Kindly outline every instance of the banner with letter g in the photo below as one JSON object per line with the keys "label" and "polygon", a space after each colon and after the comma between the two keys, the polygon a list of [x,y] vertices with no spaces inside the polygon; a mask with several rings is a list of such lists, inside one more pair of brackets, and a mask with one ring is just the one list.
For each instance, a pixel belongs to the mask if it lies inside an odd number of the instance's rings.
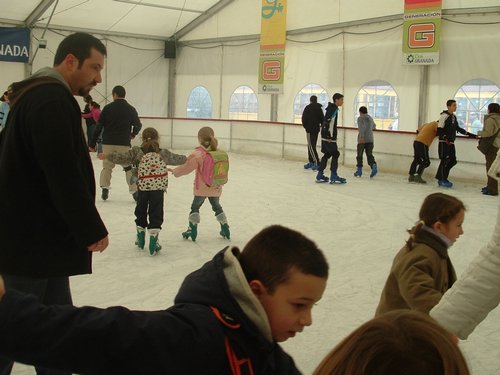
{"label": "banner with letter g", "polygon": [[441,27],[442,0],[405,0],[403,31],[403,64],[410,65],[424,65],[439,64],[440,35]]}
{"label": "banner with letter g", "polygon": [[262,0],[261,21],[260,55],[259,60],[259,87],[258,92],[261,94],[283,94],[284,59],[286,38],[286,18],[287,0]]}

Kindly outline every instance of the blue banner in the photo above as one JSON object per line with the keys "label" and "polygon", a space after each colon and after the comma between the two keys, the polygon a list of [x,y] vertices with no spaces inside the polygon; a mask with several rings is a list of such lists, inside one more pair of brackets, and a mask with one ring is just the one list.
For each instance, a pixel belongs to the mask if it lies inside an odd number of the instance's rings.
{"label": "blue banner", "polygon": [[16,28],[0,27],[0,61],[19,62],[27,63],[29,60],[30,28]]}

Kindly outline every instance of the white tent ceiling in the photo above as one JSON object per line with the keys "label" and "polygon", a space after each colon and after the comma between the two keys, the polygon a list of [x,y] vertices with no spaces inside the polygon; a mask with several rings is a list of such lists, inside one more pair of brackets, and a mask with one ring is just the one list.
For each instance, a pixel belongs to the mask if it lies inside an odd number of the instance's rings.
{"label": "white tent ceiling", "polygon": [[23,0],[19,1],[5,0],[0,0],[0,23],[5,24],[44,28],[49,24],[49,28],[69,30],[84,30],[105,35],[124,35],[158,39],[166,39],[180,36],[218,11],[233,0]]}

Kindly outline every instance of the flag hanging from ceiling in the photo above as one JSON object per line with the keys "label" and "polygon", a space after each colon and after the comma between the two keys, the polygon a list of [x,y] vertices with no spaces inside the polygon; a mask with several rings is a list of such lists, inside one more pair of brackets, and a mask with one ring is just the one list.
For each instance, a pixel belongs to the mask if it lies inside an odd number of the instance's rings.
{"label": "flag hanging from ceiling", "polygon": [[27,63],[29,60],[30,31],[29,28],[0,27],[0,61],[20,62]]}
{"label": "flag hanging from ceiling", "polygon": [[285,55],[286,31],[286,18],[287,0],[262,0],[261,19],[260,54],[259,61],[259,88],[258,92],[262,94],[283,94],[284,59]]}
{"label": "flag hanging from ceiling", "polygon": [[403,64],[412,65],[430,65],[439,63],[440,34],[441,28],[442,0],[405,0],[403,31]]}

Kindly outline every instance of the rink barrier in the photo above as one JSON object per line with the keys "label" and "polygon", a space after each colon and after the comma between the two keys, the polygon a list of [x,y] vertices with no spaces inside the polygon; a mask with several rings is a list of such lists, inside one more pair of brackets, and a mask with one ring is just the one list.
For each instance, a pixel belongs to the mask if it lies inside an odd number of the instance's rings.
{"label": "rink barrier", "polygon": [[[197,146],[197,131],[204,126],[209,126],[213,128],[219,141],[219,147],[230,152],[241,154],[258,155],[307,162],[307,146],[305,132],[301,124],[255,121],[146,117],[140,117],[144,128],[150,126],[154,127],[159,131],[161,138],[161,144],[174,150],[190,150]],[[396,173],[406,175],[413,158],[413,142],[415,138],[415,132],[377,130],[374,134],[374,154],[380,172]],[[477,140],[457,136],[456,145],[458,163],[452,170],[450,174],[450,180],[480,181],[485,180],[485,162],[484,157],[477,149]],[[339,127],[337,143],[341,154],[339,164],[353,169],[356,164],[357,127]],[[437,151],[437,138],[430,148],[431,165],[424,175],[430,179],[434,177],[439,161]],[[133,144],[140,144],[140,137],[136,137]],[[320,148],[320,140],[318,140],[318,152],[321,157]],[[364,164],[367,165],[365,156]]]}

